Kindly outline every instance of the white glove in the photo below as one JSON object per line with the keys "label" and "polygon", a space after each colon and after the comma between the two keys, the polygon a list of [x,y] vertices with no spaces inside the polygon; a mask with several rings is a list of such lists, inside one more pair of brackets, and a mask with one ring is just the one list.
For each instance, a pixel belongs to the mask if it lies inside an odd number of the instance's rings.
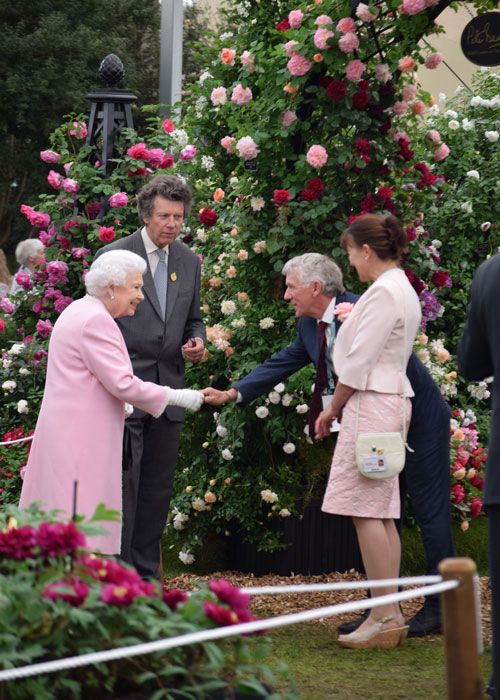
{"label": "white glove", "polygon": [[176,389],[168,388],[167,406],[171,405],[193,410],[194,411],[198,411],[204,402],[204,395],[199,391],[188,389]]}

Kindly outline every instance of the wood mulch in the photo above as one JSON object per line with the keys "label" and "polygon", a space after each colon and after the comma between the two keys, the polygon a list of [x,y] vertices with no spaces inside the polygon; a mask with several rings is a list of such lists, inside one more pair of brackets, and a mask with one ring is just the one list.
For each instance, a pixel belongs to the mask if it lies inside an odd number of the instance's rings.
{"label": "wood mulch", "polygon": [[[227,579],[234,585],[241,587],[285,585],[342,582],[361,580],[365,578],[353,571],[342,574],[336,573],[315,576],[295,575],[287,576],[267,575],[258,577],[251,574],[244,574],[232,571],[214,573],[208,576],[195,576],[190,573],[164,579],[167,588],[178,588],[182,590],[189,590],[196,588],[197,582],[221,578]],[[336,592],[287,594],[258,596],[252,597],[252,612],[258,616],[268,617],[298,612],[305,610],[342,603],[358,599],[365,595],[362,590]],[[489,577],[480,577],[481,607],[484,644],[491,645],[491,619]],[[355,617],[360,613],[350,613],[322,619],[308,624],[319,624],[336,629],[339,624]],[[406,618],[412,617],[419,609],[424,601],[424,597],[419,597],[409,601],[402,602],[401,607]],[[426,639],[434,639],[431,635]]]}

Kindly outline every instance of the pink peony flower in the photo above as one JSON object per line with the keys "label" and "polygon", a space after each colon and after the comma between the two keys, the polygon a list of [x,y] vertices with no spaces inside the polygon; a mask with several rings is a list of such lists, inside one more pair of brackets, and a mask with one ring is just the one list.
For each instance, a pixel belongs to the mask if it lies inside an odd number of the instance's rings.
{"label": "pink peony flower", "polygon": [[225,149],[228,154],[231,154],[235,152],[234,148],[234,144],[235,138],[230,136],[224,136],[220,141],[220,145]]}
{"label": "pink peony flower", "polygon": [[294,53],[288,62],[287,67],[290,73],[294,76],[302,76],[306,74],[312,67],[312,63],[305,57],[297,53]]}
{"label": "pink peony flower", "polygon": [[350,17],[345,17],[340,19],[336,26],[337,31],[341,32],[343,34],[354,33],[356,30],[356,24],[354,20]]}
{"label": "pink peony flower", "polygon": [[164,133],[169,134],[167,133],[172,133],[175,129],[175,127],[173,123],[170,119],[166,118],[162,123],[162,126]]}
{"label": "pink peony flower", "polygon": [[114,239],[116,235],[115,231],[113,227],[107,227],[99,226],[98,233],[98,237],[100,241],[106,243],[110,242]]}
{"label": "pink peony flower", "polygon": [[408,102],[410,102],[416,98],[417,89],[415,85],[411,84],[408,84],[403,87],[402,92],[402,97],[403,101]]}
{"label": "pink peony flower", "polygon": [[440,145],[442,141],[439,131],[435,130],[436,129],[431,129],[426,133],[426,137],[432,145]]}
{"label": "pink peony flower", "polygon": [[426,7],[426,0],[403,0],[402,7],[403,12],[410,15],[415,15],[423,11]]}
{"label": "pink peony flower", "polygon": [[246,136],[239,139],[236,144],[236,148],[240,156],[245,160],[251,160],[256,158],[259,152],[259,148],[254,141],[250,136]]}
{"label": "pink peony flower", "polygon": [[349,32],[339,39],[338,44],[340,50],[344,53],[350,53],[355,50],[359,48],[359,40],[355,33]]}
{"label": "pink peony flower", "polygon": [[69,134],[79,139],[85,139],[87,135],[88,131],[87,126],[84,122],[73,121],[73,129],[69,131]]}
{"label": "pink peony flower", "polygon": [[36,330],[41,338],[48,338],[52,332],[53,326],[49,320],[43,320],[39,319],[36,324]]}
{"label": "pink peony flower", "polygon": [[77,549],[85,546],[86,543],[84,534],[78,530],[74,522],[71,520],[67,522],[60,522],[54,523],[42,522],[39,526],[36,533],[36,542],[46,556],[53,557],[72,553]]}
{"label": "pink peony flower", "polygon": [[190,160],[196,156],[197,152],[197,151],[196,147],[192,144],[188,144],[183,148],[179,154],[179,158],[182,160],[186,161]]}
{"label": "pink peony flower", "polygon": [[329,48],[327,41],[334,36],[334,33],[328,29],[321,27],[315,31],[313,40],[315,45],[318,49],[325,50]]}
{"label": "pink peony flower", "polygon": [[319,145],[312,145],[309,149],[306,155],[306,159],[308,164],[312,167],[317,168],[321,168],[327,163],[328,159],[328,154],[326,150],[323,146]]}
{"label": "pink peony flower", "polygon": [[220,601],[225,603],[235,610],[247,609],[249,607],[251,596],[242,592],[228,581],[224,579],[220,579],[209,582],[208,587],[217,597]]}
{"label": "pink peony flower", "polygon": [[344,322],[351,312],[354,307],[354,304],[349,302],[343,302],[336,305],[334,309],[334,314],[336,315],[340,322]]}
{"label": "pink peony flower", "polygon": [[297,117],[296,113],[294,111],[288,110],[282,114],[281,122],[282,126],[286,128],[290,127],[293,122],[296,121]]}
{"label": "pink peony flower", "polygon": [[322,14],[324,15],[320,15],[315,21],[315,24],[318,26],[330,25],[333,24],[333,20],[327,15]]}
{"label": "pink peony flower", "polygon": [[291,10],[288,16],[288,20],[291,28],[294,29],[300,29],[302,22],[304,13],[300,10]]}
{"label": "pink peony flower", "polygon": [[47,163],[54,164],[59,162],[62,156],[56,152],[52,150],[45,150],[40,152],[40,157],[42,161]]}
{"label": "pink peony flower", "polygon": [[442,55],[439,53],[431,53],[425,60],[425,67],[429,69],[434,69],[438,67],[442,63],[443,59]]}
{"label": "pink peony flower", "polygon": [[237,84],[234,88],[232,92],[231,99],[237,106],[242,106],[250,101],[253,97],[252,92],[250,88],[244,88],[241,84]]}
{"label": "pink peony flower", "polygon": [[110,196],[109,200],[109,204],[111,208],[121,208],[127,206],[128,202],[128,195],[124,192],[119,192]]}
{"label": "pink peony flower", "polygon": [[210,96],[210,100],[214,106],[224,105],[227,101],[227,92],[225,87],[220,86],[213,89]]}
{"label": "pink peony flower", "polygon": [[169,590],[164,590],[162,596],[163,601],[171,610],[175,610],[180,603],[185,602],[189,598],[188,594],[178,589],[174,588]]}
{"label": "pink peony flower", "polygon": [[401,72],[411,72],[414,68],[416,64],[415,60],[409,56],[406,55],[399,59],[398,63],[398,67]]}
{"label": "pink peony flower", "polygon": [[233,66],[235,63],[236,50],[228,48],[222,48],[220,56],[223,64]]}
{"label": "pink peony flower", "polygon": [[211,619],[219,625],[222,626],[237,624],[239,620],[237,613],[213,602],[206,601],[204,604],[204,610],[207,617]]}
{"label": "pink peony flower", "polygon": [[100,599],[105,603],[110,605],[127,606],[131,604],[140,594],[138,586],[131,584],[107,584],[101,589]]}
{"label": "pink peony flower", "polygon": [[62,175],[53,170],[50,170],[47,177],[47,181],[49,185],[55,189],[60,189],[62,185],[63,179],[64,179]]}
{"label": "pink peony flower", "polygon": [[69,603],[72,607],[79,607],[86,599],[90,590],[90,585],[75,578],[75,579],[56,581],[46,585],[42,593],[42,598],[46,598],[54,601],[59,599]]}
{"label": "pink peony flower", "polygon": [[449,155],[450,151],[449,147],[444,143],[442,143],[436,150],[434,153],[434,159],[438,162],[442,161],[443,160]]}
{"label": "pink peony flower", "polygon": [[384,63],[382,64],[378,64],[375,69],[375,76],[378,81],[385,84],[392,78],[392,74],[389,68],[388,64]]}
{"label": "pink peony flower", "polygon": [[354,82],[358,82],[363,74],[365,69],[365,65],[360,60],[356,59],[348,62],[346,69],[346,76],[349,81]]}
{"label": "pink peony flower", "polygon": [[395,115],[400,116],[406,112],[408,108],[408,104],[404,101],[398,101],[396,102],[395,102],[392,108]]}
{"label": "pink peony flower", "polygon": [[377,15],[370,12],[368,5],[363,3],[359,3],[356,8],[356,16],[364,22],[371,22],[375,19]]}
{"label": "pink peony flower", "polygon": [[21,526],[23,527],[6,529],[0,532],[0,554],[5,558],[9,559],[24,560],[34,556],[33,551],[36,545],[36,531],[30,526]]}
{"label": "pink peony flower", "polygon": [[64,178],[62,182],[62,188],[67,192],[71,193],[75,193],[79,191],[80,187],[79,183],[75,180],[70,178]]}

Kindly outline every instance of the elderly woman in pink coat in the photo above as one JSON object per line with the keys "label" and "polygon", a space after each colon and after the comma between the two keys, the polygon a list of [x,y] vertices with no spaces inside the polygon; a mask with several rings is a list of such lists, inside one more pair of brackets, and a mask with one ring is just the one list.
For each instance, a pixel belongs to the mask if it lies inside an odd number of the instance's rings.
{"label": "elderly woman in pink coat", "polygon": [[[134,375],[123,337],[114,319],[134,315],[137,306],[143,298],[142,285],[146,262],[139,256],[129,251],[117,250],[105,253],[92,263],[85,280],[87,295],[68,306],[55,323],[50,342],[45,389],[21,493],[20,507],[26,507],[38,500],[44,510],[60,509],[67,517],[72,517],[76,492],[76,512],[90,518],[101,501],[109,508],[121,512],[122,498],[122,444],[126,402],[156,417],[170,404],[198,410],[203,402],[202,392],[187,389],[177,390],[141,380]],[[92,549],[107,554],[116,554],[120,552],[121,522],[110,522],[106,524],[107,534],[89,538]]]}

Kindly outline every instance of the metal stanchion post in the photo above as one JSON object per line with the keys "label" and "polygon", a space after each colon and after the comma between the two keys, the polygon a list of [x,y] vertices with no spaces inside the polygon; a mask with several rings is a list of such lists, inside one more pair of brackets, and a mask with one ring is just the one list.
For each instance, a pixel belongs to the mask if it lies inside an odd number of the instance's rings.
{"label": "metal stanchion post", "polygon": [[475,563],[470,558],[452,558],[443,560],[439,566],[439,572],[444,580],[456,579],[460,581],[459,587],[445,592],[442,597],[443,621],[446,655],[448,696],[449,700],[482,700],[484,696],[483,687],[478,658],[480,621],[477,616],[477,611],[474,579],[477,571]]}

